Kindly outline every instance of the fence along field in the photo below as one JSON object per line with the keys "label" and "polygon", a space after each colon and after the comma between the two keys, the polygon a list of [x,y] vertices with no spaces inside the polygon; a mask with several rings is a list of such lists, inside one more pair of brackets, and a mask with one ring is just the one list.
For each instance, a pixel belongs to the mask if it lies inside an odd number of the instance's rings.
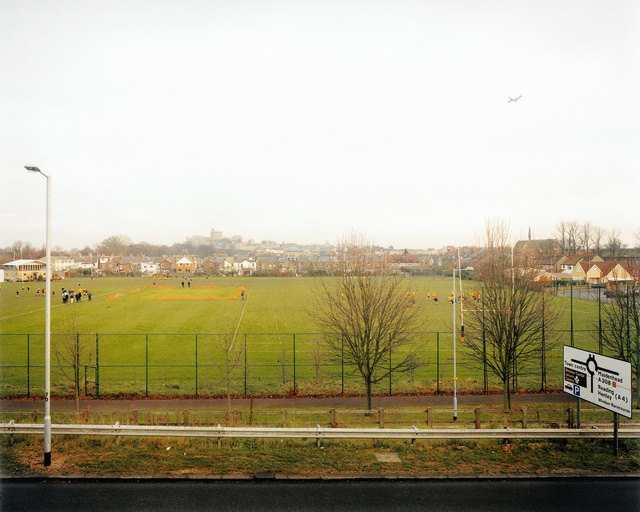
{"label": "fence along field", "polygon": [[[322,337],[309,322],[307,311],[312,305],[314,278],[214,278],[196,277],[182,287],[182,278],[177,278],[155,282],[147,278],[81,278],[52,282],[52,344],[60,343],[70,311],[76,311],[82,329],[78,341],[88,346],[91,352],[80,361],[82,386],[89,394],[112,395],[135,393],[145,395],[217,395],[226,393],[228,384],[233,394],[342,393],[363,393],[363,386],[351,367],[322,350]],[[44,383],[44,297],[35,293],[42,283],[24,283],[2,283],[0,290],[0,393],[4,396],[33,396],[42,394]],[[416,303],[424,309],[424,328],[414,335],[413,343],[418,344],[422,366],[411,373],[397,374],[376,386],[375,393],[422,392],[449,392],[452,388],[453,362],[452,325],[452,306],[447,299],[451,290],[451,278],[409,278],[405,281],[409,290],[416,293]],[[545,358],[519,366],[513,384],[516,389],[560,389],[562,377],[562,344],[571,344],[587,350],[598,350],[598,305],[595,301],[557,296],[555,303],[562,310],[561,322],[547,332]],[[497,378],[467,357],[458,336],[457,345],[458,391],[462,393],[502,389]],[[61,293],[63,289],[86,289],[92,292],[92,299],[73,304],[62,304]],[[52,390],[55,395],[69,394],[70,384],[52,361]],[[463,290],[467,296],[480,287],[472,281],[463,281]],[[227,365],[227,347],[235,364]],[[246,300],[239,299],[243,288]],[[432,293],[438,296],[438,303],[433,301]],[[573,313],[573,331],[569,330]]]}

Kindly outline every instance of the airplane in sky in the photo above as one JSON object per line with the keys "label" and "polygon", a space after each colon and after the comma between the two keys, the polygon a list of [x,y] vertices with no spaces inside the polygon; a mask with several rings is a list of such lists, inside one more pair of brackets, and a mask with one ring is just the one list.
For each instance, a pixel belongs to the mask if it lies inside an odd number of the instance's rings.
{"label": "airplane in sky", "polygon": [[508,103],[511,102],[516,102],[523,97],[521,93],[518,97],[514,98],[508,97],[509,98]]}

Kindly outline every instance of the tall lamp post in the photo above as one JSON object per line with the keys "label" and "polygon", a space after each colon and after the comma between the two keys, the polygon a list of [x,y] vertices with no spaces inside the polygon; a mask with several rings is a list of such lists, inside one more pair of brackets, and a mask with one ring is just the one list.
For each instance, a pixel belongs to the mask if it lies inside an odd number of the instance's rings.
{"label": "tall lamp post", "polygon": [[[460,274],[461,271],[472,271],[473,267],[469,266],[465,269],[459,268],[454,268],[452,273],[453,277],[453,420],[457,421],[457,377],[456,332],[456,291],[455,278],[456,270]],[[461,331],[462,341],[464,341],[464,327],[462,324]],[[461,307],[462,309],[462,302]]]}
{"label": "tall lamp post", "polygon": [[51,329],[51,195],[50,176],[45,175],[38,167],[26,165],[25,169],[33,173],[38,173],[42,175],[46,178],[46,293],[45,336],[45,406],[44,429],[44,466],[51,466],[51,423],[50,400],[50,351],[51,341],[50,337]]}

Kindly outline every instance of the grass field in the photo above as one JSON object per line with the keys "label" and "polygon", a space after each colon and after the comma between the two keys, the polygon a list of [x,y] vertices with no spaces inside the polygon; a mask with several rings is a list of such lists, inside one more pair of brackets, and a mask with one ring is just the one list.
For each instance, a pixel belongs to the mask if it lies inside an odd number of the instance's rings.
{"label": "grass field", "polygon": [[[225,337],[236,347],[246,343],[247,350],[241,354],[237,368],[229,373],[235,393],[287,393],[295,387],[301,393],[363,392],[359,380],[346,368],[332,360],[319,349],[320,338],[307,313],[313,302],[314,278],[215,278],[195,277],[183,287],[180,278],[157,281],[146,278],[81,278],[53,282],[52,287],[52,344],[60,343],[70,311],[76,311],[83,333],[98,333],[97,352],[95,334],[86,334],[80,339],[92,348],[92,355],[81,363],[96,367],[96,352],[98,357],[100,393],[105,394],[132,393],[153,394],[218,394],[224,391],[226,375],[222,334],[230,333],[236,337]],[[28,283],[2,283],[0,291],[0,393],[5,396],[42,393],[45,299],[35,291],[44,283]],[[378,383],[376,392],[448,391],[452,385],[452,307],[446,300],[452,287],[451,279],[410,278],[405,281],[423,312],[423,324],[415,339],[420,348],[422,367],[411,374],[393,375],[390,381]],[[561,320],[548,338],[558,344],[547,355],[548,387],[558,388],[561,382],[562,344],[571,344],[570,313],[573,309],[574,346],[593,350],[598,349],[593,330],[598,321],[597,302],[577,299],[557,297],[554,304],[562,310]],[[458,391],[463,392],[481,391],[483,385],[483,370],[471,364],[458,340]],[[518,388],[541,389],[541,362],[520,371]],[[61,293],[63,289],[86,289],[92,292],[92,299],[73,304],[62,304]],[[53,392],[64,393],[68,387],[53,366]],[[478,287],[471,281],[463,281],[467,295]],[[499,382],[489,373],[490,389],[499,389]],[[95,369],[88,368],[87,379],[95,382]],[[437,293],[439,304],[426,297]],[[242,289],[246,300],[238,298]]]}

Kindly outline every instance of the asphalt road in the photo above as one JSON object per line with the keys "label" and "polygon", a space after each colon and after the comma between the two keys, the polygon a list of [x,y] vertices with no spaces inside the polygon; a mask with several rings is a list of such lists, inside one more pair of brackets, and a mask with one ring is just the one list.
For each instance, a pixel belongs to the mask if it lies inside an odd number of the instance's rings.
{"label": "asphalt road", "polygon": [[403,481],[384,480],[368,481],[310,481],[294,482],[272,481],[257,482],[193,481],[52,481],[4,480],[1,484],[0,511],[119,511],[229,511],[343,511],[384,512],[427,510],[432,511],[472,511],[492,512],[537,511],[552,512],[626,510],[640,510],[640,479],[573,478],[565,479],[546,478],[541,479],[471,480],[425,480]]}

